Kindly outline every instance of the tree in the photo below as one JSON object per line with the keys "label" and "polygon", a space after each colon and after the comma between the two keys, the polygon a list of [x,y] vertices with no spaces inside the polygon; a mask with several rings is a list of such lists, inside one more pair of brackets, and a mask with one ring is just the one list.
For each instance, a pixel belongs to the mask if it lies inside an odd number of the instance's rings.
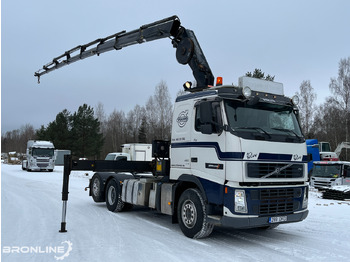
{"label": "tree", "polygon": [[265,80],[270,81],[274,81],[275,76],[272,76],[268,74],[265,78],[265,73],[260,70],[262,69],[258,69],[256,68],[253,73],[249,72],[246,73],[246,76],[256,78]]}
{"label": "tree", "polygon": [[339,63],[338,78],[331,78],[331,81],[329,85],[330,91],[332,92],[334,101],[337,106],[341,109],[343,113],[343,117],[345,121],[345,131],[346,135],[345,137],[346,141],[350,141],[349,138],[349,128],[350,108],[350,56],[346,59],[341,59]]}
{"label": "tree", "polygon": [[308,80],[301,82],[300,88],[300,92],[296,93],[300,99],[299,104],[301,125],[305,136],[309,138],[311,138],[310,133],[311,127],[313,123],[313,118],[315,106],[315,101],[317,97],[317,96],[309,80]]}
{"label": "tree", "polygon": [[36,135],[39,140],[43,140],[52,141],[55,146],[55,148],[60,149],[66,149],[71,150],[71,145],[73,141],[70,130],[71,130],[71,116],[70,112],[66,109],[56,115],[56,119],[49,123],[47,127],[41,126],[41,128],[36,131]]}
{"label": "tree", "polygon": [[145,115],[142,119],[142,121],[140,127],[138,131],[138,142],[141,143],[147,143],[147,137],[146,133],[147,127]]}
{"label": "tree", "polygon": [[165,82],[163,81],[162,81],[156,86],[155,91],[153,98],[154,105],[156,110],[157,126],[157,130],[155,130],[157,135],[157,139],[170,139],[171,135],[172,112],[172,104],[169,91],[167,86]]}
{"label": "tree", "polygon": [[72,147],[73,155],[80,157],[99,157],[101,149],[103,145],[103,136],[100,132],[100,123],[97,118],[94,117],[94,112],[93,108],[85,104],[80,106],[77,112],[74,113],[71,118],[72,123],[71,136],[73,138]]}

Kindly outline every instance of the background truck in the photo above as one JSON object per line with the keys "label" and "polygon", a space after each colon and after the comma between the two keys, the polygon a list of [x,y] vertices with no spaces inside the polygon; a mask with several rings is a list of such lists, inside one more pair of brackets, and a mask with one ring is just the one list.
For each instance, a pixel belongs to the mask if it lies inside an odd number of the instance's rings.
{"label": "background truck", "polygon": [[52,142],[48,141],[30,140],[27,142],[27,146],[26,153],[27,159],[22,161],[22,170],[32,171],[37,170],[35,171],[47,170],[51,172],[54,170],[55,164],[55,148]]}
{"label": "background truck", "polygon": [[313,173],[310,182],[312,187],[319,189],[329,188],[335,186],[342,185],[346,185],[350,186],[350,162],[342,161],[318,161],[314,163]]}
{"label": "background truck", "polygon": [[[69,174],[73,170],[91,170],[96,172],[90,181],[89,192],[95,202],[106,202],[107,209],[113,212],[121,212],[135,205],[145,206],[171,216],[173,223],[178,223],[183,233],[189,238],[202,238],[210,235],[214,226],[227,226],[237,228],[271,228],[283,223],[298,222],[306,218],[308,213],[307,155],[305,140],[300,129],[296,100],[284,96],[283,85],[279,83],[245,77],[239,78],[239,86],[223,85],[221,77],[214,87],[214,78],[193,31],[183,28],[178,17],[174,16],[154,23],[142,26],[137,30],[119,33],[74,48],[55,58],[36,73],[37,77],[74,62],[96,54],[162,38],[170,38],[176,50],[176,57],[179,63],[187,64],[191,67],[197,86],[193,88],[190,82],[184,83],[184,88],[187,93],[176,98],[172,124],[171,141],[154,141],[152,145],[152,161],[111,161],[101,160],[73,161],[70,156],[66,156],[63,178],[62,198],[63,202],[62,213],[61,232],[66,232],[66,213],[68,197]],[[152,176],[142,174],[152,172]],[[131,172],[134,174],[126,174],[121,172]]]}
{"label": "background truck", "polygon": [[115,152],[107,154],[105,160],[112,160],[117,161],[124,160],[131,161],[129,160],[138,161],[151,161],[152,159],[152,144],[144,144],[135,143],[131,144],[124,144],[121,146],[122,150],[122,152]]}

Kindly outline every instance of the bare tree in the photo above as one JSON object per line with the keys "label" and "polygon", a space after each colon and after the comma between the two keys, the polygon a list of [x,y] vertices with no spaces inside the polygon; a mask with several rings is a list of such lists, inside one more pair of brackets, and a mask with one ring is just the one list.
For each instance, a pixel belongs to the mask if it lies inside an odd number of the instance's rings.
{"label": "bare tree", "polygon": [[172,110],[173,108],[169,91],[166,82],[162,81],[156,86],[155,91],[153,98],[154,102],[157,112],[158,131],[159,139],[170,139],[171,133],[170,135],[171,130],[172,116]]}
{"label": "bare tree", "polygon": [[100,124],[100,130],[105,136],[106,134],[106,130],[107,118],[105,113],[104,106],[100,101],[95,108],[95,115],[98,120],[99,120]]}
{"label": "bare tree", "polygon": [[305,136],[308,137],[310,136],[310,130],[313,123],[313,119],[315,106],[315,101],[317,96],[309,80],[308,80],[301,82],[300,88],[300,92],[297,92],[298,97],[299,95],[300,100],[299,105],[300,113],[300,117],[301,123],[303,130]]}
{"label": "bare tree", "polygon": [[345,121],[345,125],[346,141],[350,141],[349,138],[349,123],[348,119],[350,118],[350,57],[340,60],[339,65],[338,74],[338,78],[331,78],[329,86],[331,92],[332,92],[335,102],[343,112],[343,117]]}

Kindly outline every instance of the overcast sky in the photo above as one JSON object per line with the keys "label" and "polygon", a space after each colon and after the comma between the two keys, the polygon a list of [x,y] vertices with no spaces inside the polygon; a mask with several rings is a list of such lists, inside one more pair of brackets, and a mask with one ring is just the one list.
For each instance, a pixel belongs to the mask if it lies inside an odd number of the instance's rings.
{"label": "overcast sky", "polygon": [[350,0],[315,0],[237,1],[233,0],[221,1],[193,1],[187,0],[169,1],[141,0],[114,1],[66,0],[55,1],[41,0],[1,0],[1,129],[3,133],[31,123],[36,129],[54,120],[57,114],[64,109],[74,112],[84,103],[94,107],[100,102],[104,105],[105,112],[109,114],[115,109],[127,112],[137,104],[144,105],[148,97],[153,94],[155,86],[162,80],[167,83],[173,100],[185,81],[194,79],[189,67],[177,63],[174,50],[169,39],[164,39],[102,54],[67,66],[43,76],[39,85],[34,75],[36,71],[55,57],[76,46],[124,30],[131,31],[143,25],[174,15],[178,15],[183,26],[194,31],[215,77],[222,76],[225,84],[238,84],[238,77],[259,67],[267,74],[275,75],[275,81],[283,83],[286,95],[292,96],[297,92],[302,81],[309,80],[317,93],[317,104],[323,103],[326,97],[330,95],[329,86],[330,78],[338,76],[338,64],[341,58],[350,57]]}

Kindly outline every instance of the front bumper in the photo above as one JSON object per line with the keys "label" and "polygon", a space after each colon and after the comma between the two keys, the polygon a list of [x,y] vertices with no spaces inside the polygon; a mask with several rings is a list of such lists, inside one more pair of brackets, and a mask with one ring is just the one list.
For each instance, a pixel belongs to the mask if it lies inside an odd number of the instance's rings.
{"label": "front bumper", "polygon": [[279,224],[282,224],[302,221],[303,220],[307,217],[309,212],[308,210],[305,210],[300,212],[286,215],[280,215],[282,216],[286,216],[287,218],[288,219],[284,222],[278,223],[269,223],[269,216],[261,217],[244,216],[240,217],[241,216],[230,217],[226,216],[222,216],[219,221],[215,221],[217,225],[240,229],[246,228],[250,228],[263,227]]}

